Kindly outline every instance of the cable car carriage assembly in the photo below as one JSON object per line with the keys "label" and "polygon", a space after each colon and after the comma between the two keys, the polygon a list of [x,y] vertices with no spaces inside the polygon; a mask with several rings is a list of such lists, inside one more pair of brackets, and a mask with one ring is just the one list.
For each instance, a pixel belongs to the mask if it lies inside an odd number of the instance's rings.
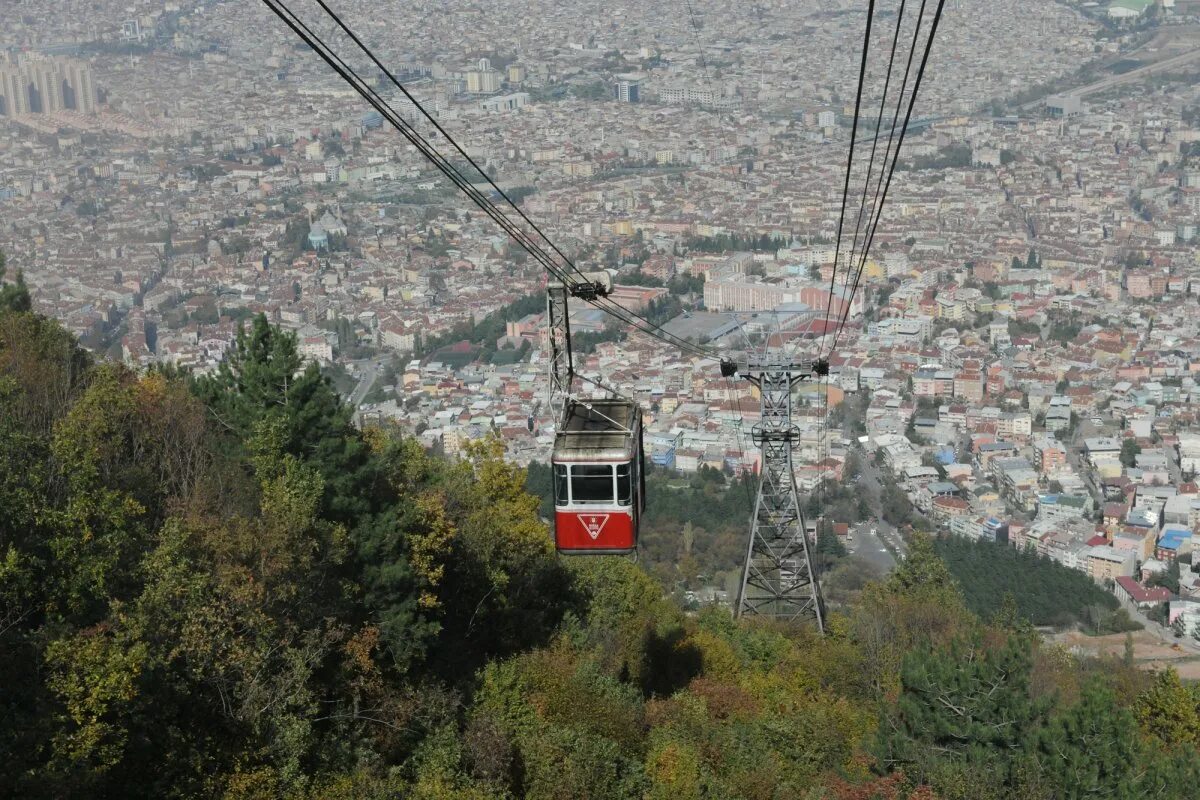
{"label": "cable car carriage assembly", "polygon": [[603,296],[612,290],[612,278],[607,272],[587,274],[590,282],[573,286],[552,283],[548,288],[548,317],[550,348],[550,406],[557,422],[552,458],[555,512],[554,524],[556,549],[563,554],[631,554],[636,552],[640,520],[645,507],[644,465],[642,443],[642,410],[636,402],[619,396],[600,399],[582,399],[571,392],[577,376],[573,369],[567,306],[567,296],[593,294]]}

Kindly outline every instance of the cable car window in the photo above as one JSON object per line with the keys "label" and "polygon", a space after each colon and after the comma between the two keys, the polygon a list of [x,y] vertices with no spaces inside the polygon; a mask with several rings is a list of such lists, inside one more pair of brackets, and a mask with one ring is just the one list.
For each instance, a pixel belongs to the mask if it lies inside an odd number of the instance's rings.
{"label": "cable car window", "polygon": [[613,503],[613,468],[611,464],[585,465],[571,465],[571,503]]}
{"label": "cable car window", "polygon": [[568,489],[567,466],[563,464],[554,464],[554,490],[555,504],[559,506],[563,506],[567,505],[569,500],[568,493]]}
{"label": "cable car window", "polygon": [[621,505],[629,505],[631,502],[631,480],[630,475],[631,465],[628,463],[616,464],[617,501]]}

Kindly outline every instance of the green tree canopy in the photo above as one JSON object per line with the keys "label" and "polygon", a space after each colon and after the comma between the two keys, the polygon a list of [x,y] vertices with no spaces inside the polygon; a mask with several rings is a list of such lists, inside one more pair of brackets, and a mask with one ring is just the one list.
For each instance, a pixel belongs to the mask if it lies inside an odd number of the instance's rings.
{"label": "green tree canopy", "polygon": [[0,250],[0,310],[20,312],[31,310],[31,298],[22,271],[18,271],[14,282],[10,284],[5,283],[6,265],[6,259],[4,253]]}

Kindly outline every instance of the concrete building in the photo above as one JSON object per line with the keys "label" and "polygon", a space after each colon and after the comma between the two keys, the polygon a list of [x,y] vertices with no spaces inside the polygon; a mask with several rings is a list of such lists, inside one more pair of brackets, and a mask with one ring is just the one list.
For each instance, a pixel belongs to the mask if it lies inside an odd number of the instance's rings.
{"label": "concrete building", "polygon": [[1171,597],[1170,591],[1163,587],[1156,587],[1148,589],[1137,583],[1133,577],[1125,576],[1118,576],[1115,580],[1114,593],[1123,606],[1132,613],[1148,611],[1156,606],[1169,601]]}
{"label": "concrete building", "polygon": [[478,61],[477,68],[466,72],[465,76],[466,92],[470,94],[492,94],[498,92],[501,87],[501,76],[499,72],[492,68],[488,59],[484,58]]}
{"label": "concrete building", "polygon": [[524,92],[517,92],[511,94],[503,95],[486,99],[480,103],[481,110],[490,113],[496,113],[516,110],[522,108],[528,104],[530,95]]}
{"label": "concrete building", "polygon": [[12,63],[0,65],[0,115],[14,117],[39,113],[52,113],[69,110],[90,114],[96,111],[96,92],[90,67],[80,62],[66,59],[23,59]]}
{"label": "concrete building", "polygon": [[1089,576],[1098,583],[1102,583],[1106,581],[1115,581],[1119,578],[1132,576],[1135,566],[1133,553],[1126,551],[1118,551],[1110,547],[1099,545],[1088,548],[1086,552],[1086,570]]}
{"label": "concrete building", "polygon": [[614,83],[613,92],[615,99],[623,103],[636,103],[640,102],[641,85],[638,79],[621,78]]}
{"label": "concrete building", "polygon": [[1066,94],[1062,95],[1053,95],[1045,99],[1045,105],[1048,112],[1053,116],[1067,117],[1081,114],[1083,110],[1082,100],[1080,96],[1073,94]]}
{"label": "concrete building", "polygon": [[1020,457],[994,458],[989,467],[1001,491],[1012,504],[1023,510],[1032,510],[1037,500],[1037,474],[1026,459]]}
{"label": "concrete building", "polygon": [[944,369],[934,365],[920,367],[913,377],[913,394],[918,397],[954,396],[955,371]]}

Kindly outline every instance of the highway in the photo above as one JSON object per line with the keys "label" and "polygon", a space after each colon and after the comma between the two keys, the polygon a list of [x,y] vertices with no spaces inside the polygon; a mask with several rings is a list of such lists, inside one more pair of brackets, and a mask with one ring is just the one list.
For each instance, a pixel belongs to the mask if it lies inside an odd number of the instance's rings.
{"label": "highway", "polygon": [[1102,489],[1097,483],[1095,474],[1087,462],[1087,457],[1083,451],[1083,442],[1086,438],[1104,435],[1104,430],[1092,424],[1089,417],[1082,417],[1078,424],[1066,447],[1068,463],[1076,474],[1080,476],[1098,508],[1103,508],[1105,501]]}
{"label": "highway", "polygon": [[[1145,65],[1121,74],[1117,74],[1083,86],[1066,89],[1056,92],[1057,95],[1076,95],[1084,97],[1101,92],[1118,85],[1135,82],[1156,72],[1186,65],[1200,58],[1200,48],[1192,48],[1178,55]],[[1021,111],[1028,111],[1041,106],[1046,98],[1042,97],[1020,106]],[[1134,57],[1144,48],[1139,48],[1122,56],[1127,59]],[[1174,32],[1177,35],[1187,32],[1191,27]],[[1156,45],[1161,47],[1156,38]]]}
{"label": "highway", "polygon": [[1200,57],[1200,49],[1195,49],[1167,59],[1122,73],[1070,91],[1070,94],[1075,94],[1083,97],[1100,92],[1121,84],[1135,82],[1152,73],[1188,64]]}

